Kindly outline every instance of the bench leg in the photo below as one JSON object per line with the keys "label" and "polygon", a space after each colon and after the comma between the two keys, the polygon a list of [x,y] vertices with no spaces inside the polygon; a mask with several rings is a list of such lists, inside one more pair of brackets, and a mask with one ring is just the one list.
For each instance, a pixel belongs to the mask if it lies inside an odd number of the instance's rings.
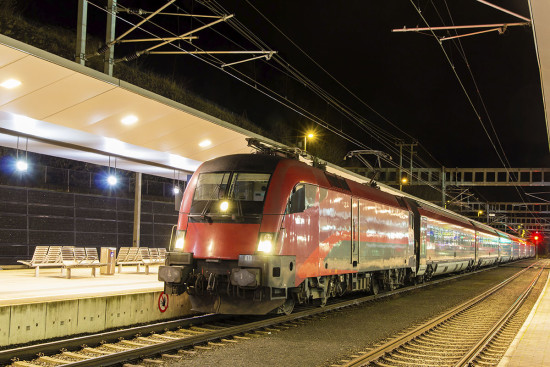
{"label": "bench leg", "polygon": [[71,268],[67,268],[66,271],[67,271],[66,273],[66,277],[67,279],[71,279]]}
{"label": "bench leg", "polygon": [[39,268],[37,265],[35,268],[35,277],[38,277],[39,275]]}
{"label": "bench leg", "polygon": [[92,267],[92,274],[95,278],[96,276],[96,267]]}
{"label": "bench leg", "polygon": [[149,266],[147,263],[145,266],[145,274],[148,275],[149,273]]}
{"label": "bench leg", "polygon": [[139,274],[140,270],[140,264],[137,264],[137,271]]}
{"label": "bench leg", "polygon": [[118,272],[121,273],[122,267],[122,265],[118,265]]}

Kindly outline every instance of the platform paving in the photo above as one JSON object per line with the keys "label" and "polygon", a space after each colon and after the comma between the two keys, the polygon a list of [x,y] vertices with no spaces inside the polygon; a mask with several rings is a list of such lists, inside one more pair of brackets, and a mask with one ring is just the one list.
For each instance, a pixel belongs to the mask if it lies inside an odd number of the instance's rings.
{"label": "platform paving", "polygon": [[550,272],[545,285],[545,286],[531,312],[501,361],[498,366],[501,367],[527,367],[550,366],[550,288],[549,290]]}
{"label": "platform paving", "polygon": [[95,277],[91,276],[90,269],[73,269],[71,279],[67,279],[61,272],[59,268],[46,268],[40,269],[40,277],[34,277],[34,269],[0,270],[0,306],[5,306],[32,303],[36,303],[92,297],[100,297],[113,295],[163,291],[163,283],[158,280],[158,266],[151,267],[149,275],[145,274],[142,267],[141,272],[136,272],[136,266],[132,267],[124,267],[122,273],[117,272],[113,275],[105,275],[99,274]]}

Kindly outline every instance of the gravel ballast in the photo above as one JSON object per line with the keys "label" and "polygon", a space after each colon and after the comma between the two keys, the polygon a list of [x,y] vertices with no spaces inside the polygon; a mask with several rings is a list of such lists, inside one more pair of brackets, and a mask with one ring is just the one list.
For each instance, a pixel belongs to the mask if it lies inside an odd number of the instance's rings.
{"label": "gravel ballast", "polygon": [[519,264],[512,264],[444,283],[416,290],[403,294],[326,314],[308,321],[303,325],[267,335],[202,351],[177,362],[172,362],[171,366],[290,366],[328,366],[359,351],[418,323],[426,320],[490,288],[520,270],[526,262]]}

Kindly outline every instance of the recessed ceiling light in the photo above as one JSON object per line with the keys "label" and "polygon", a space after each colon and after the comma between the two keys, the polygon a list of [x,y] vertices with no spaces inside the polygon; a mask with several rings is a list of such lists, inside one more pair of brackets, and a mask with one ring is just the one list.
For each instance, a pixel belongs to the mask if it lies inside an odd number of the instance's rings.
{"label": "recessed ceiling light", "polygon": [[128,115],[121,119],[121,123],[125,125],[131,125],[137,122],[138,120],[137,116],[133,115]]}
{"label": "recessed ceiling light", "polygon": [[199,143],[200,148],[201,147],[206,147],[212,144],[210,140],[205,140]]}
{"label": "recessed ceiling light", "polygon": [[7,89],[11,89],[19,86],[22,83],[18,80],[14,79],[9,79],[0,84],[0,86],[1,86]]}

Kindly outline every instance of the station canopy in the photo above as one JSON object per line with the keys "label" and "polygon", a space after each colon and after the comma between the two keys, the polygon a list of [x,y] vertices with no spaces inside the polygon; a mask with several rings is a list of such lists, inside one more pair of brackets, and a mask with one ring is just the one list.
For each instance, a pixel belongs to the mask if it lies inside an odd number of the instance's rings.
{"label": "station canopy", "polygon": [[[164,177],[185,180],[187,174],[194,172],[202,162],[224,155],[254,152],[253,148],[248,147],[246,139],[250,137],[277,144],[273,141],[194,109],[105,74],[0,34],[0,84],[11,79],[21,83],[12,89],[0,87],[0,145],[17,149],[107,166]],[[361,182],[367,182],[366,178],[337,167],[329,163],[326,171]]]}
{"label": "station canopy", "polygon": [[211,116],[97,71],[4,36],[0,34],[0,83],[11,80],[21,83],[13,88],[0,88],[0,145],[65,158],[88,162],[106,166],[116,164],[118,168],[172,178],[175,170],[180,173],[191,173],[204,161],[223,155],[252,152],[244,138],[259,136]]}

